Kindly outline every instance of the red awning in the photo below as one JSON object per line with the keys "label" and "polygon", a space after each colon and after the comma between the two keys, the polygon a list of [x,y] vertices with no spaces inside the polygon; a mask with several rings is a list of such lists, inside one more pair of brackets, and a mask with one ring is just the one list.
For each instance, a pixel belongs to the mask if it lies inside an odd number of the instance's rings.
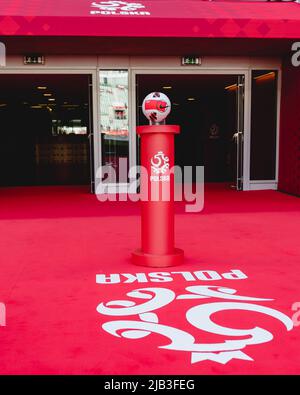
{"label": "red awning", "polygon": [[148,37],[222,37],[233,38],[237,37],[258,38],[300,38],[300,4],[294,3],[218,1],[185,0],[187,1],[171,0],[96,1],[90,0],[61,0],[57,1],[37,0],[0,0],[0,34],[6,36],[61,36]]}

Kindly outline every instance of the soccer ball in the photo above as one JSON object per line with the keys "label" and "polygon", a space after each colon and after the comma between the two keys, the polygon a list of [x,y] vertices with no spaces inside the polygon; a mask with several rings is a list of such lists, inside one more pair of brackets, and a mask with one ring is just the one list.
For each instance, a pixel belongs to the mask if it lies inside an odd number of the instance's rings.
{"label": "soccer ball", "polygon": [[162,123],[166,118],[169,114],[171,110],[171,103],[169,99],[165,94],[158,92],[153,92],[146,96],[143,102],[142,109],[144,114],[151,123]]}

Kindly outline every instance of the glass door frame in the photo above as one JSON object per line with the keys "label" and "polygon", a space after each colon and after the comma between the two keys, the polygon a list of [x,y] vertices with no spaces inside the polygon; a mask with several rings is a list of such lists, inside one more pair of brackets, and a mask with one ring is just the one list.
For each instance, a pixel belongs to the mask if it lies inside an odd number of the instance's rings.
{"label": "glass door frame", "polygon": [[136,166],[137,160],[137,153],[136,144],[137,140],[135,131],[136,129],[136,113],[137,109],[136,102],[137,99],[136,92],[137,75],[144,74],[163,74],[200,75],[230,75],[243,76],[245,81],[244,90],[244,105],[243,136],[243,161],[242,190],[250,190],[250,142],[251,112],[251,80],[250,82],[251,74],[251,70],[248,68],[234,69],[226,69],[222,68],[218,69],[185,69],[181,68],[157,68],[147,69],[149,68],[141,69],[142,68],[131,69],[131,81],[130,98],[129,102],[133,104],[131,106],[129,127],[131,132],[130,145],[130,166]]}
{"label": "glass door frame", "polygon": [[101,114],[100,107],[101,109],[100,80],[100,74],[103,70],[108,71],[128,71],[128,119],[129,141],[129,159],[128,163],[129,169],[135,165],[135,161],[136,155],[133,151],[133,140],[135,140],[135,133],[132,132],[136,130],[132,126],[132,114],[131,110],[133,106],[132,95],[132,78],[131,71],[128,67],[120,65],[109,66],[105,65],[105,66],[97,68],[96,84],[97,94],[97,144],[95,154],[97,164],[95,174],[95,191],[99,193],[106,193],[110,194],[127,193],[129,190],[129,183],[105,183],[101,181],[99,169],[103,166],[102,144],[101,139]]}
{"label": "glass door frame", "polygon": [[236,190],[243,190],[244,177],[243,176],[244,152],[244,133],[245,127],[244,129],[245,106],[244,102],[245,98],[245,79],[243,75],[238,75],[237,78],[236,101],[236,132],[235,130],[236,138],[236,185]]}
{"label": "glass door frame", "polygon": [[[279,175],[279,164],[280,142],[280,126],[281,96],[282,76],[282,72],[281,63],[275,62],[277,63],[270,64],[262,62],[266,64],[258,65],[256,66],[254,63],[249,71],[249,88],[250,92],[249,111],[250,121],[249,132],[249,182],[247,190],[258,190],[271,189],[276,190],[278,189]],[[277,72],[277,103],[276,110],[277,108],[276,121],[276,150],[275,173],[275,178],[270,180],[251,180],[250,173],[250,155],[251,133],[251,109],[252,87],[252,72],[257,71],[262,71],[264,70],[269,70]]]}
{"label": "glass door frame", "polygon": [[97,172],[99,161],[99,157],[98,153],[100,148],[97,131],[98,129],[98,72],[96,67],[77,67],[79,68],[67,66],[66,67],[56,66],[54,61],[54,65],[49,67],[36,65],[30,66],[11,66],[7,65],[6,67],[0,68],[0,75],[67,75],[86,75],[88,78],[87,88],[89,95],[89,103],[91,106],[89,109],[89,116],[93,116],[89,120],[92,130],[90,130],[90,139],[92,139],[89,144],[89,149],[94,151],[89,154],[91,161],[89,165],[90,173],[90,184],[89,182],[90,193],[93,193],[97,184],[95,176]]}

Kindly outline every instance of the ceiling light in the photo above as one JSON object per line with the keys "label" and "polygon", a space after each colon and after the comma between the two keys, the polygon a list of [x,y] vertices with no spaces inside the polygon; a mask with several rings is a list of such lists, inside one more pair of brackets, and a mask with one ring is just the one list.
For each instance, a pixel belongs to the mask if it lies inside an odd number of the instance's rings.
{"label": "ceiling light", "polygon": [[47,97],[51,97],[53,95],[50,93],[44,93],[43,96]]}
{"label": "ceiling light", "polygon": [[55,101],[55,98],[49,98],[48,101]]}
{"label": "ceiling light", "polygon": [[254,77],[255,80],[257,81],[266,80],[275,79],[276,74],[274,73],[276,72],[269,72],[264,74],[263,74],[259,76]]}
{"label": "ceiling light", "polygon": [[169,90],[167,89],[172,89],[172,86],[163,86],[163,89]]}
{"label": "ceiling light", "polygon": [[34,105],[29,108],[35,109],[39,109],[43,108],[39,105]]}
{"label": "ceiling light", "polygon": [[40,90],[45,90],[48,88],[45,86],[38,86],[37,89]]}
{"label": "ceiling light", "polygon": [[233,84],[228,86],[227,86],[223,89],[231,91],[233,90],[236,90],[238,88],[237,84]]}
{"label": "ceiling light", "polygon": [[190,97],[186,99],[189,101],[194,101],[196,99],[194,97]]}

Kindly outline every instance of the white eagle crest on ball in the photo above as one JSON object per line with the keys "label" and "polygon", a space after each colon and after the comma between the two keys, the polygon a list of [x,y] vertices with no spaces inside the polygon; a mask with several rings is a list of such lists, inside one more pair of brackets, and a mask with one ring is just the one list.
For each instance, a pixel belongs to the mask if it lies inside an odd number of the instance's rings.
{"label": "white eagle crest on ball", "polygon": [[152,124],[158,124],[163,122],[169,114],[171,110],[171,103],[169,99],[165,94],[158,92],[152,92],[146,96],[143,102],[142,107],[143,113]]}

